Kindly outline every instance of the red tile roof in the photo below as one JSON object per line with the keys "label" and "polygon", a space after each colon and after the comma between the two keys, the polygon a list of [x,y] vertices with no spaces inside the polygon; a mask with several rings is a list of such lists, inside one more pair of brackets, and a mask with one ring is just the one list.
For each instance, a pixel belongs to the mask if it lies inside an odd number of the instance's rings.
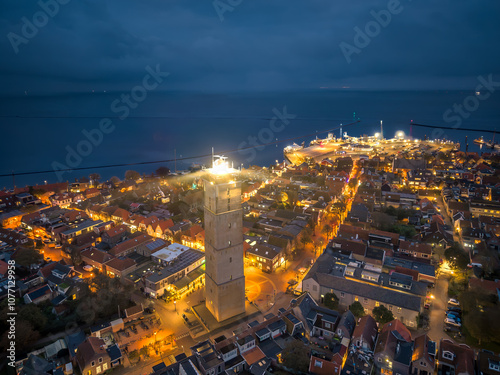
{"label": "red tile roof", "polygon": [[113,258],[105,263],[107,269],[108,267],[111,268],[115,270],[122,272],[134,266],[136,263],[133,259],[129,258],[122,258],[124,259],[118,258]]}
{"label": "red tile roof", "polygon": [[103,232],[106,234],[111,238],[115,236],[120,235],[127,232],[128,231],[128,227],[126,225],[122,224],[115,227],[108,230],[109,231]]}
{"label": "red tile roof", "polygon": [[385,324],[380,332],[381,333],[383,333],[387,331],[391,331],[395,330],[408,342],[412,341],[411,340],[411,333],[401,321],[397,319],[394,319],[394,320]]}
{"label": "red tile roof", "polygon": [[102,264],[103,264],[112,258],[113,257],[109,254],[105,252],[95,248],[90,248],[92,249],[85,250],[81,252],[82,259],[84,257],[85,257],[97,263]]}
{"label": "red tile roof", "polygon": [[125,241],[113,247],[109,250],[109,254],[111,254],[115,256],[119,256],[120,254],[124,253],[133,248],[137,246],[139,246],[151,240],[153,238],[148,235],[144,234],[140,235]]}

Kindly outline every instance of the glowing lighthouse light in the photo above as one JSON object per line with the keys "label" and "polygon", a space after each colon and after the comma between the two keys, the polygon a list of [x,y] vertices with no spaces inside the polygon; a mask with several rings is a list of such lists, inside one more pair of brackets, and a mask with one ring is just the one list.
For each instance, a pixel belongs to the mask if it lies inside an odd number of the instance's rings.
{"label": "glowing lighthouse light", "polygon": [[212,163],[212,168],[209,169],[210,172],[214,174],[221,175],[231,173],[235,173],[237,170],[229,166],[229,161],[228,163],[227,157],[216,155],[214,155]]}

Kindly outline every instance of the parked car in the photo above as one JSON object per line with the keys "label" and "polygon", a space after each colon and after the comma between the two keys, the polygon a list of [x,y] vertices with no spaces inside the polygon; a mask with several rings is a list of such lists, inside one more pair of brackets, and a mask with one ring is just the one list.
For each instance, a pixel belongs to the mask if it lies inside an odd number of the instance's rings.
{"label": "parked car", "polygon": [[82,268],[86,271],[89,272],[93,270],[93,267],[90,265],[86,265]]}
{"label": "parked car", "polygon": [[459,301],[453,298],[451,298],[448,300],[448,304],[456,306],[459,306],[460,305]]}
{"label": "parked car", "polygon": [[452,311],[454,312],[461,313],[461,311],[462,311],[460,307],[453,306],[449,306],[448,309],[448,311]]}
{"label": "parked car", "polygon": [[448,311],[445,313],[449,316],[454,316],[458,318],[460,318],[460,314],[457,312],[452,311]]}
{"label": "parked car", "polygon": [[454,320],[449,318],[445,318],[444,322],[447,324],[458,327],[461,327],[461,324],[458,322]]}
{"label": "parked car", "polygon": [[461,319],[459,317],[452,315],[447,315],[447,318],[450,319],[451,319],[459,323],[461,323]]}
{"label": "parked car", "polygon": [[446,332],[450,332],[455,333],[460,332],[460,328],[455,326],[445,325],[443,329]]}

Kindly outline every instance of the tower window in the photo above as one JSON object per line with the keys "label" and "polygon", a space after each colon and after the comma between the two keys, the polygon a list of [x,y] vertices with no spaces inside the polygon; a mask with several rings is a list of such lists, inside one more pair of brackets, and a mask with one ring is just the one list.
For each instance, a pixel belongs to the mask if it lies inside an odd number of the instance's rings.
{"label": "tower window", "polygon": [[230,257],[229,260],[230,263],[232,263],[232,257]]}
{"label": "tower window", "polygon": [[230,188],[227,188],[227,195],[230,195]]}
{"label": "tower window", "polygon": [[231,246],[231,241],[228,241],[228,245]]}
{"label": "tower window", "polygon": [[231,228],[231,223],[228,223],[228,228]]}

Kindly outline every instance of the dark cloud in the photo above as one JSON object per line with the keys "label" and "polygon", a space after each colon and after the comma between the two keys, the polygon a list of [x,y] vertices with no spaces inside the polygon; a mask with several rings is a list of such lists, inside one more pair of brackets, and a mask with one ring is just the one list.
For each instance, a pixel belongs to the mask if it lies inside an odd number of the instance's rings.
{"label": "dark cloud", "polygon": [[487,0],[475,2],[444,0],[401,1],[402,11],[391,19],[359,54],[353,54],[349,65],[339,47],[340,42],[354,44],[354,27],[364,28],[374,18],[370,12],[387,9],[389,2],[372,0],[350,2],[278,0],[274,1],[244,0],[232,10],[224,13],[222,23],[211,0],[193,2],[149,0],[140,1],[69,0],[28,43],[19,45],[19,52],[15,54],[8,37],[10,31],[21,36],[22,16],[30,20],[41,8],[37,1],[4,0],[0,5],[0,67],[1,93],[22,93],[27,89],[39,93],[98,90],[124,90],[141,81],[146,66],[159,64],[172,74],[165,89],[204,90],[263,90],[330,87],[377,88],[470,88],[478,74],[498,74],[500,53],[498,48],[500,3]]}

